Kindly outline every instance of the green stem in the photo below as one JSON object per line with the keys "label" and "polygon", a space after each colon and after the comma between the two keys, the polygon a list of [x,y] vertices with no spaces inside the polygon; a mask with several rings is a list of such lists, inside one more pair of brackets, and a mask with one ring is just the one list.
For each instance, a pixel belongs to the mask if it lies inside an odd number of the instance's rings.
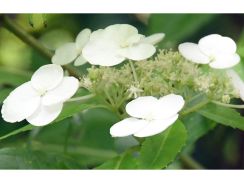
{"label": "green stem", "polygon": [[[17,24],[8,17],[2,15],[1,17],[0,15],[0,19],[6,29],[11,32],[17,37],[27,44],[29,45],[36,50],[47,59],[51,60],[53,53],[46,48],[32,36],[27,33],[21,26]],[[70,74],[71,75],[77,78],[79,78],[79,76],[71,67],[67,66],[63,66],[63,68],[67,70]]]}
{"label": "green stem", "polygon": [[81,101],[90,99],[91,98],[95,97],[95,95],[93,94],[88,95],[79,97],[72,98],[66,101],[67,102]]}
{"label": "green stem", "polygon": [[196,111],[208,103],[210,101],[206,101],[199,103],[196,105],[195,105],[192,107],[188,109],[181,112],[180,114],[182,115],[186,115],[192,112]]}
{"label": "green stem", "polygon": [[223,103],[216,101],[211,101],[212,103],[222,106],[230,108],[243,109],[244,109],[244,105],[240,105],[228,104]]}
{"label": "green stem", "polygon": [[129,60],[129,62],[133,75],[134,80],[136,84],[139,84],[138,78],[136,72],[134,65],[132,62],[132,61]]}
{"label": "green stem", "polygon": [[191,157],[187,155],[181,155],[180,158],[180,160],[186,168],[193,169],[205,169],[205,168]]}

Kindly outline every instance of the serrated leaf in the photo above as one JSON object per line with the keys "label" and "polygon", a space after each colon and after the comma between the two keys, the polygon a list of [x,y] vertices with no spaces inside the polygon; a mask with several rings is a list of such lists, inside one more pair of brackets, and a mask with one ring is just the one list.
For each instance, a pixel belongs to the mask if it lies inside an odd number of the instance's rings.
{"label": "serrated leaf", "polygon": [[181,115],[185,115],[193,112],[205,105],[209,102],[209,100],[205,93],[200,93],[194,96],[186,102],[186,103],[183,109],[180,113]]}
{"label": "serrated leaf", "polygon": [[198,139],[207,133],[211,130],[216,126],[216,123],[211,120],[208,119],[197,113],[192,113],[188,115],[181,119],[185,126],[188,133],[188,137],[187,144],[191,144],[195,143]]}
{"label": "serrated leaf", "polygon": [[35,127],[29,124],[25,126],[17,129],[4,135],[0,137],[0,140],[2,140],[14,135],[18,135],[17,134],[31,130]]}
{"label": "serrated leaf", "polygon": [[[90,108],[95,106],[88,104],[82,104],[78,102],[70,102],[65,104],[62,112],[59,116],[53,123],[61,121],[69,117],[70,117],[79,112]],[[15,130],[0,137],[0,140],[2,140],[11,136],[16,135],[20,133],[25,132],[31,130],[35,128],[35,126],[29,124],[25,126]]]}
{"label": "serrated leaf", "polygon": [[166,34],[165,39],[160,43],[160,47],[171,47],[171,48],[177,44],[184,39],[185,39],[189,36],[190,36],[212,20],[212,19],[216,17],[216,15],[212,14],[152,14],[149,19],[149,25],[148,23],[149,32],[150,34],[155,33],[162,32]]}
{"label": "serrated leaf", "polygon": [[243,130],[244,130],[244,117],[240,116],[240,114],[236,111],[233,109],[232,109],[210,103],[208,104],[199,110],[198,109],[198,113],[202,115],[207,118],[212,120],[223,125],[232,127],[233,128],[237,128]]}
{"label": "serrated leaf", "polygon": [[0,169],[78,169],[82,168],[75,160],[69,157],[62,154],[51,153],[49,152],[47,153],[39,151],[33,151],[29,150],[26,148],[2,148],[4,149],[0,149]]}
{"label": "serrated leaf", "polygon": [[148,138],[143,142],[138,161],[140,170],[141,169],[160,169],[164,168],[176,158],[177,154],[181,151],[182,147],[186,144],[187,136],[187,132],[183,124],[180,120],[177,120],[174,124],[165,131],[164,132],[154,136]]}
{"label": "serrated leaf", "polygon": [[132,152],[129,150],[118,156],[104,163],[96,168],[97,169],[128,169],[136,169],[137,167],[137,159],[134,157],[133,152]]}

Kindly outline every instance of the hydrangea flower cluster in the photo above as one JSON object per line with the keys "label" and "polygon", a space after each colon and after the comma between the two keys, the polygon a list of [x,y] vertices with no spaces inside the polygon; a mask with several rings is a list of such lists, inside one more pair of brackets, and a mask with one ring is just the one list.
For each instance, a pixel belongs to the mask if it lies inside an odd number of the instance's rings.
{"label": "hydrangea flower cluster", "polygon": [[[126,103],[136,97],[133,96],[150,96],[161,97],[173,93],[183,96],[186,100],[199,93],[204,93],[212,100],[220,101],[228,104],[231,100],[225,100],[232,98],[239,97],[238,91],[233,87],[232,82],[226,73],[218,70],[209,69],[207,72],[200,66],[185,59],[177,52],[162,50],[161,49],[154,59],[137,62],[134,64],[137,75],[138,82],[134,82],[132,70],[128,62],[119,68],[109,67],[93,67],[88,69],[88,75],[81,80],[81,85],[96,95],[100,95],[112,104],[116,104],[116,107],[123,109]],[[110,91],[108,97],[108,91]]]}
{"label": "hydrangea flower cluster", "polygon": [[[10,93],[3,103],[1,112],[4,120],[12,123],[21,121],[25,119],[30,123],[36,126],[42,126],[50,123],[58,117],[62,110],[63,104],[75,94],[79,87],[83,87],[103,99],[103,102],[107,104],[121,116],[125,118],[111,127],[110,132],[113,137],[121,137],[131,135],[138,137],[147,137],[160,133],[166,129],[178,119],[180,110],[184,107],[185,101],[200,92],[205,94],[212,100],[216,100],[225,103],[229,103],[231,98],[238,97],[244,99],[244,83],[234,71],[230,70],[226,72],[219,70],[233,67],[240,61],[240,57],[236,53],[236,43],[230,38],[214,34],[205,37],[200,40],[198,44],[190,43],[184,43],[179,45],[179,52],[160,50],[156,57],[151,58],[156,52],[156,44],[160,42],[164,37],[163,33],[154,34],[148,37],[138,33],[136,28],[127,24],[116,24],[93,32],[89,29],[85,29],[80,32],[76,38],[75,42],[67,43],[57,49],[52,59],[52,64],[43,66],[34,73],[30,81],[23,84]],[[76,67],[88,63],[92,65],[87,74],[80,80],[70,76],[64,76],[63,70],[60,65],[65,65],[73,62]],[[210,68],[203,67],[199,64],[209,64]],[[111,67],[119,64],[119,67]]]}

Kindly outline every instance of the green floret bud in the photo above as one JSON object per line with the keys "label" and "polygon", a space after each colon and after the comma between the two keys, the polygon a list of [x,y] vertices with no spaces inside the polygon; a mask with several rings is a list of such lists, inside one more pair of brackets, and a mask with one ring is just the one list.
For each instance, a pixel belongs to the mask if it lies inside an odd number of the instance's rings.
{"label": "green floret bud", "polygon": [[81,86],[85,87],[91,92],[97,95],[99,95],[105,98],[107,102],[117,108],[124,106],[129,100],[139,96],[151,96],[160,97],[172,93],[182,95],[186,100],[199,93],[205,93],[209,99],[219,101],[225,103],[229,103],[232,98],[238,97],[238,93],[234,88],[229,78],[226,74],[224,70],[218,70],[212,69],[204,65],[199,65],[191,62],[182,57],[178,52],[162,50],[161,49],[154,59],[141,61],[133,62],[138,81],[135,81],[132,70],[129,63],[125,62],[121,67],[93,67],[88,69],[88,75],[81,80]]}

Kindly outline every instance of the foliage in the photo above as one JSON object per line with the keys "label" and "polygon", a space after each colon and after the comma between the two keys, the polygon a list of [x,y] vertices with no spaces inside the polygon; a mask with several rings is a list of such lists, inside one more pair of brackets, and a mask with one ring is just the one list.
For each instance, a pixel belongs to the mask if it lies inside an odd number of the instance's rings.
{"label": "foliage", "polygon": [[[243,168],[238,158],[243,152],[236,150],[243,142],[243,136],[244,124],[243,109],[237,110],[213,104],[212,99],[226,104],[231,103],[241,104],[241,100],[230,100],[239,96],[233,88],[229,79],[224,72],[212,70],[205,66],[200,66],[184,59],[175,49],[180,42],[187,40],[196,40],[203,35],[218,32],[228,35],[238,40],[238,52],[243,59],[244,33],[240,25],[231,20],[239,17],[242,22],[244,18],[237,15],[167,14],[151,14],[147,26],[133,15],[48,15],[44,17],[38,16],[16,15],[13,20],[26,29],[29,35],[33,35],[50,53],[65,42],[73,41],[78,32],[84,27],[101,28],[114,23],[126,23],[134,25],[142,32],[153,33],[164,32],[167,36],[159,45],[160,51],[151,59],[134,63],[135,71],[137,75],[137,82],[129,63],[122,64],[116,67],[92,67],[88,64],[76,68],[82,89],[78,91],[75,97],[81,97],[86,95],[95,94],[94,98],[73,102],[66,102],[62,113],[52,124],[42,127],[35,127],[25,122],[12,124],[0,120],[0,169],[161,169],[170,168],[177,164],[178,169],[187,167],[182,160],[185,155],[191,156],[208,168],[215,162],[205,161],[201,149],[205,149],[212,154],[223,147],[210,146],[209,138],[215,142],[217,137],[227,137],[223,140],[224,148],[223,157],[229,158],[220,160],[226,164],[217,164],[217,168]],[[154,136],[140,139],[132,137],[124,138],[112,138],[109,133],[110,127],[122,118],[127,116],[124,106],[135,96],[130,87],[137,88],[136,94],[142,96],[151,95],[159,97],[172,93],[181,94],[185,99],[186,103],[177,122],[161,133]],[[29,81],[33,72],[40,66],[50,63],[50,59],[42,55],[36,50],[24,44],[2,27],[0,27],[0,41],[5,43],[0,46],[0,102],[2,103],[11,91],[24,82]],[[234,68],[244,80],[243,61]],[[232,146],[235,151],[235,156],[230,157]],[[235,166],[228,164],[229,160],[236,162]],[[222,22],[223,16],[227,17],[226,24]],[[60,24],[61,20],[67,24]],[[168,51],[169,47],[174,49]],[[71,65],[69,68],[74,69]],[[29,25],[29,21],[33,26]]]}

